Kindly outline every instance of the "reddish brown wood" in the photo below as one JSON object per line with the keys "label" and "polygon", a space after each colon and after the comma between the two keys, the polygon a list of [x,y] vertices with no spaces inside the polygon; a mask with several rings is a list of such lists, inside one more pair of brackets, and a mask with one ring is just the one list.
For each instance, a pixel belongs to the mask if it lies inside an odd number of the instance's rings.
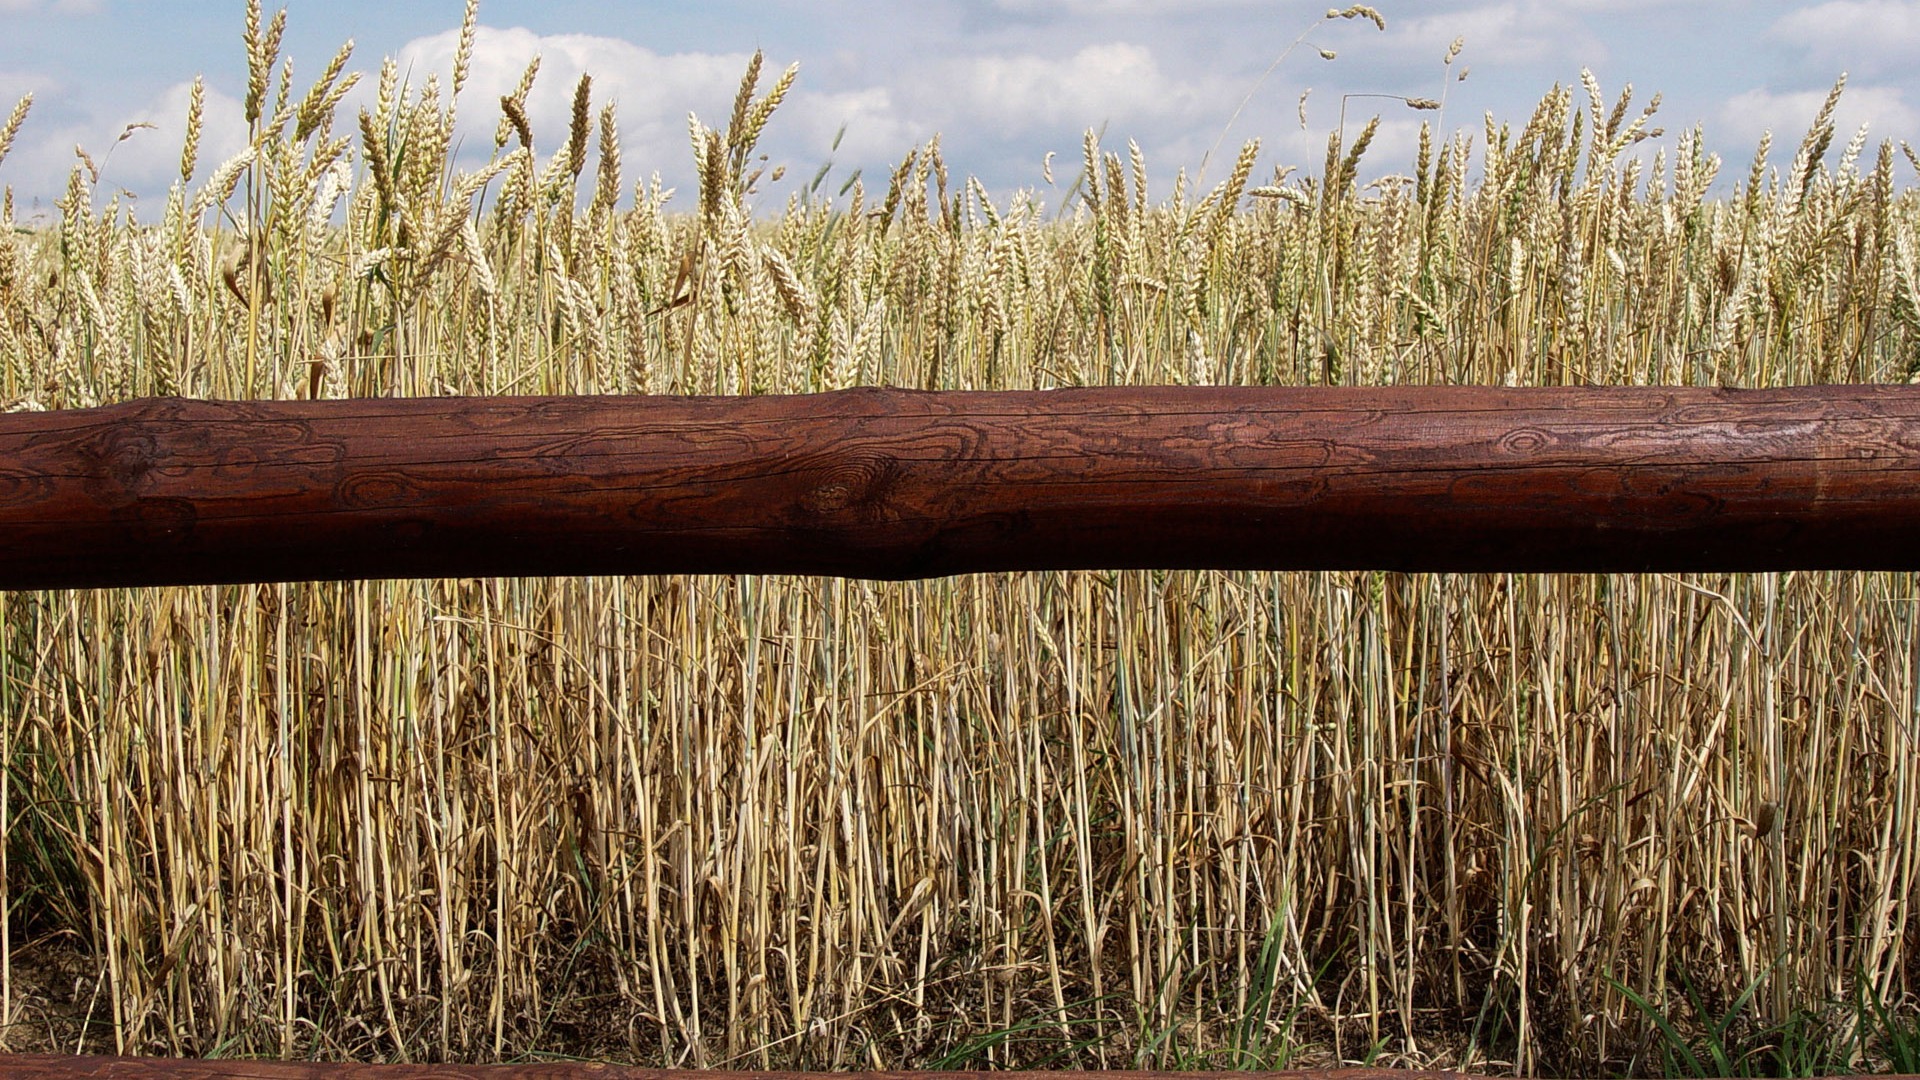
{"label": "reddish brown wood", "polygon": [[0,416],[0,588],[459,576],[759,571],[902,579],[972,571],[1075,568],[1198,568],[1576,571],[1918,568],[1920,554],[1920,386],[1831,386],[1755,391],[1681,388],[1156,388],[934,393],[872,389],[799,397],[388,399],[306,402],[147,400],[96,409]]}
{"label": "reddish brown wood", "polygon": [[[0,1075],[18,1080],[830,1080],[981,1080],[983,1072],[911,1071],[818,1073],[779,1071],[736,1071],[642,1068],[590,1063],[560,1062],[514,1065],[372,1065],[348,1063],[326,1063],[34,1055],[0,1055]],[[1116,1071],[992,1072],[994,1080],[1259,1080],[1263,1077],[1302,1080],[1475,1080],[1467,1074],[1374,1068],[1351,1068],[1311,1071],[1271,1072],[1194,1072]]]}

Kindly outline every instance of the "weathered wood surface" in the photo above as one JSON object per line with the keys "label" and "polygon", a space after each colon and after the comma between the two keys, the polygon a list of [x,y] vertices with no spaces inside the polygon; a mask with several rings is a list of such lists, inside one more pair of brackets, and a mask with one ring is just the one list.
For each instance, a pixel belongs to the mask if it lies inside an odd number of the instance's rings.
{"label": "weathered wood surface", "polygon": [[313,579],[755,571],[904,579],[974,571],[1147,568],[1595,571],[1920,568],[1920,386],[1829,386],[1755,391],[1685,388],[1132,388],[936,393],[870,389],[791,397],[376,399],[312,402],[146,400],[94,409],[0,416],[0,588],[288,581]]}
{"label": "weathered wood surface", "polygon": [[52,1055],[0,1055],[0,1075],[17,1080],[977,1080],[990,1074],[996,1080],[1260,1080],[1267,1077],[1294,1080],[1475,1080],[1467,1074],[1373,1068],[1280,1072],[1190,1072],[1114,1071],[1005,1072],[911,1071],[825,1073],[638,1068],[599,1064],[564,1062],[512,1065],[382,1065],[115,1057],[67,1057]]}

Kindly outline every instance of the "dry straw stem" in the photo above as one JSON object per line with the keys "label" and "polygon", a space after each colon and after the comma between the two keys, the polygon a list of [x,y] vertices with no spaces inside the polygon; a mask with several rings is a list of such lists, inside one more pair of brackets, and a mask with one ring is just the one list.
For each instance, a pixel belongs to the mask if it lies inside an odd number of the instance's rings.
{"label": "dry straw stem", "polygon": [[[0,596],[0,903],[0,1030],[8,1047],[334,1058],[491,1059],[559,1051],[657,1063],[877,1068],[934,1064],[1240,1067],[1366,1059],[1561,1074],[1658,1069],[1660,1035],[1623,986],[1696,1035],[1759,984],[1727,1033],[1757,1045],[1798,1009],[1869,1000],[1912,1014],[1920,831],[1913,704],[1920,694],[1915,580],[1904,573],[1569,577],[1141,573],[1011,574],[896,585],[766,577],[444,582],[28,594]],[[1431,134],[1418,161],[1382,164],[1337,141],[1328,166],[1259,182],[1251,170],[1196,206],[1191,175],[1149,201],[1140,157],[1087,144],[1082,201],[952,182],[934,143],[905,152],[882,200],[755,205],[743,166],[779,98],[745,79],[738,125],[691,131],[699,190],[579,205],[533,168],[524,76],[499,139],[498,186],[450,159],[447,97],[385,64],[365,117],[334,118],[334,91],[215,171],[179,213],[95,202],[82,175],[56,223],[0,236],[0,401],[55,409],[121,397],[807,391],[854,381],[937,388],[1037,388],[1107,382],[1673,384],[1907,381],[1920,371],[1920,198],[1877,164],[1868,181],[1830,165],[1831,108],[1790,165],[1761,148],[1730,199],[1707,196],[1720,163],[1685,135],[1657,173],[1614,149],[1637,122],[1625,94],[1591,111],[1556,92],[1518,129]],[[249,7],[249,117],[264,111],[280,30]],[[1882,1064],[1871,1022],[1822,1069]],[[542,139],[582,164],[591,117]],[[339,175],[333,123],[358,135],[356,172]],[[1411,165],[1414,183],[1364,182]]]}

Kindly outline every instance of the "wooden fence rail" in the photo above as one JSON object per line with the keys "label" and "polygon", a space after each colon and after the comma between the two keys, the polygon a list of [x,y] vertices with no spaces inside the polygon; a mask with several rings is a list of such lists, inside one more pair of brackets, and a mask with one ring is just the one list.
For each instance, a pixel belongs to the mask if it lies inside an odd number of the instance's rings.
{"label": "wooden fence rail", "polygon": [[1687,388],[1110,388],[1023,392],[923,392],[871,389],[792,397],[369,399],[315,402],[145,400],[93,409],[0,416],[0,589],[366,578],[758,571],[906,579],[973,571],[1148,568],[1590,571],[1920,568],[1920,386],[1830,386],[1753,391]]}

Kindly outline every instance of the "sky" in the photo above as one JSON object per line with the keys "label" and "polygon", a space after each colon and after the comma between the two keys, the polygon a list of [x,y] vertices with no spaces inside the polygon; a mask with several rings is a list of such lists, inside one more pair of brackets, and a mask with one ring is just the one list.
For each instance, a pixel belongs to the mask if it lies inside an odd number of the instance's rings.
{"label": "sky", "polygon": [[[1378,0],[1386,30],[1365,19],[1327,20],[1325,0],[715,0],[676,4],[606,0],[482,0],[473,75],[461,99],[461,162],[476,165],[491,151],[499,101],[536,53],[542,62],[528,111],[542,157],[564,142],[571,91],[582,72],[593,76],[594,103],[616,102],[628,178],[659,174],[683,209],[694,201],[687,114],[721,127],[751,53],[765,50],[767,79],[797,61],[799,80],[769,126],[761,148],[787,177],[757,194],[758,209],[774,211],[829,163],[828,192],[859,170],[872,192],[910,148],[938,134],[952,174],[977,176],[998,201],[1024,187],[1057,204],[1077,173],[1082,133],[1095,128],[1112,151],[1139,142],[1159,198],[1179,168],[1217,182],[1246,138],[1263,140],[1258,181],[1279,165],[1317,171],[1330,131],[1382,116],[1363,174],[1410,173],[1422,120],[1478,132],[1487,113],[1518,128],[1555,83],[1579,87],[1584,68],[1611,100],[1630,83],[1636,107],[1660,91],[1661,146],[1698,123],[1729,175],[1744,175],[1762,131],[1775,131],[1774,161],[1783,168],[1831,85],[1847,73],[1835,152],[1865,122],[1871,141],[1920,139],[1920,0],[1690,0]],[[143,219],[151,219],[176,172],[190,81],[205,76],[208,120],[197,180],[246,144],[240,105],[246,82],[241,0],[0,0],[0,112],[31,91],[34,108],[0,171],[23,217],[51,214],[82,146],[102,165],[100,197],[123,190]],[[393,56],[411,83],[450,73],[462,6],[459,0],[291,0],[284,48],[300,91],[348,38],[366,85],[343,106],[343,127],[366,102],[383,57]],[[1389,98],[1361,94],[1444,99],[1444,112],[1416,112]],[[1465,39],[1451,67],[1443,62],[1454,39]],[[1051,186],[1042,162],[1056,153]]]}

